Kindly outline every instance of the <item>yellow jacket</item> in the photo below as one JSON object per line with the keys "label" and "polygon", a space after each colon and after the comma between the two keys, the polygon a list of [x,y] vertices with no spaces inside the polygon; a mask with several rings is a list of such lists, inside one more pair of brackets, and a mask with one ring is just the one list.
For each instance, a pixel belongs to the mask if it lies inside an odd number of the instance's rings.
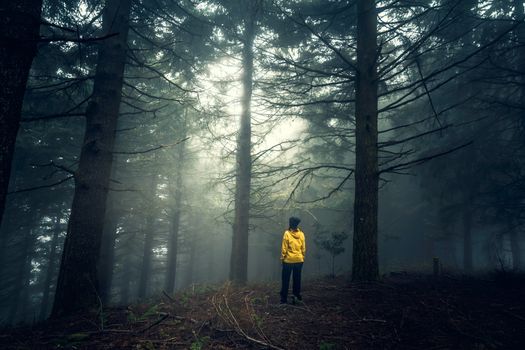
{"label": "yellow jacket", "polygon": [[295,263],[304,262],[305,254],[306,250],[305,237],[304,233],[299,229],[296,231],[286,230],[283,237],[282,244],[281,261],[288,263]]}

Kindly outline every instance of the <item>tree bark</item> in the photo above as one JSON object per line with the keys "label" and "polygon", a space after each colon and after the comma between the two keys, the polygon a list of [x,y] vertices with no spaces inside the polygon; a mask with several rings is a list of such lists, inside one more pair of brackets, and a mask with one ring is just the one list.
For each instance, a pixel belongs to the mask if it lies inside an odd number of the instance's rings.
{"label": "tree bark", "polygon": [[[519,117],[518,121],[521,126],[521,133],[517,133],[519,138],[525,129],[525,114],[524,110],[525,104],[525,70],[522,63],[525,61],[525,13],[524,2],[521,0],[514,0],[515,12],[515,20],[520,22],[520,26],[518,26],[516,31],[517,45],[517,50],[515,68],[519,75],[518,78],[518,82],[520,89],[518,96],[518,104],[521,108],[519,112]],[[521,250],[519,236],[515,228],[511,228],[510,236],[510,240],[513,264],[513,268],[516,272],[522,268]],[[525,140],[521,139],[521,143],[524,144]]]}
{"label": "tree bark", "polygon": [[509,234],[510,238],[510,245],[512,257],[513,266],[513,270],[518,272],[521,268],[521,249],[519,240],[518,233],[515,228],[511,228],[511,230]]}
{"label": "tree bark", "polygon": [[146,204],[148,205],[145,221],[144,230],[144,236],[143,257],[139,285],[138,298],[144,298],[147,296],[151,272],[153,240],[154,236],[154,223],[155,219],[153,211],[153,205],[155,198],[157,183],[157,179],[155,175],[151,175],[150,187],[148,193],[149,197]]}
{"label": "tree bark", "polygon": [[48,262],[45,279],[43,287],[43,294],[39,318],[43,320],[47,318],[50,307],[49,306],[50,302],[49,297],[52,289],[51,284],[53,277],[55,273],[55,268],[58,258],[57,253],[58,237],[61,230],[60,220],[60,216],[58,214],[55,218],[55,223],[53,231],[53,235],[50,243],[50,247],[48,255]]}
{"label": "tree bark", "polygon": [[86,111],[86,126],[83,145],[80,156],[79,167],[75,175],[75,190],[58,280],[52,316],[57,317],[99,305],[99,293],[97,271],[97,262],[100,250],[106,203],[113,157],[112,156],[120,104],[127,47],[127,37],[129,26],[130,0],[109,0],[104,10],[103,28],[104,34],[119,33],[107,39],[100,45],[92,97]]}
{"label": "tree bark", "polygon": [[247,3],[247,14],[245,19],[244,40],[242,54],[242,60],[243,68],[242,79],[243,95],[241,100],[242,108],[240,120],[240,127],[237,141],[235,205],[231,256],[230,263],[230,280],[239,284],[245,284],[247,280],[248,248],[250,200],[251,174],[251,106],[253,83],[253,66],[254,62],[253,45],[255,34],[256,19],[258,8],[258,2],[251,1]]}
{"label": "tree bark", "polygon": [[10,176],[16,138],[18,132],[24,95],[31,65],[36,54],[39,34],[42,0],[19,0],[15,1],[1,1],[0,6],[0,141],[0,223],[2,222]]}
{"label": "tree bark", "polygon": [[524,110],[525,100],[525,70],[523,66],[523,63],[525,59],[525,13],[524,2],[520,0],[514,0],[515,10],[515,20],[520,22],[520,26],[518,26],[516,31],[517,43],[516,42],[517,50],[515,68],[519,75],[518,78],[518,82],[520,89],[518,96],[518,104],[521,108],[519,112],[520,116],[519,120],[521,123],[521,130],[523,131],[525,128],[525,114]]}
{"label": "tree bark", "polygon": [[473,269],[472,243],[472,213],[470,207],[465,207],[463,210],[463,265],[465,272],[470,273]]}
{"label": "tree bark", "polygon": [[[182,193],[183,181],[182,170],[184,166],[185,158],[185,142],[183,142],[176,147],[178,147],[177,160],[176,159],[177,168],[175,178],[175,189],[173,194],[175,201],[171,216],[171,223],[168,247],[167,271],[165,287],[166,292],[170,294],[174,293],[177,268],[177,256],[179,233],[182,199]],[[186,126],[183,126],[182,139],[186,138]]]}
{"label": "tree bark", "polygon": [[194,275],[196,259],[195,260],[196,252],[196,237],[195,235],[191,237],[191,239],[189,249],[189,257],[188,264],[186,272],[185,281],[185,286],[187,287],[193,284],[196,280]]}
{"label": "tree bark", "polygon": [[123,254],[124,256],[122,266],[122,276],[120,284],[120,300],[121,304],[126,305],[129,303],[131,295],[131,285],[133,273],[133,258],[132,260],[135,235],[133,232],[121,249],[125,250]]}
{"label": "tree bark", "polygon": [[[13,236],[16,235],[16,225],[21,222],[20,213],[14,210],[13,206],[9,205],[7,207],[5,219],[1,224],[0,247],[0,276],[4,274],[7,269],[7,263],[9,250],[9,243]],[[9,287],[9,283],[4,279],[0,278],[0,290],[3,290]]]}
{"label": "tree bark", "polygon": [[374,0],[357,0],[357,62],[356,97],[356,147],[355,182],[353,254],[352,277],[354,281],[364,281],[377,280],[379,276],[378,265],[377,219],[378,213],[378,157],[377,142],[378,138],[377,121],[378,88],[377,65],[378,52],[377,39],[377,15]]}
{"label": "tree bark", "polygon": [[118,217],[114,201],[110,196],[108,201],[101,244],[101,249],[98,263],[99,283],[100,297],[103,304],[109,304],[111,297],[111,290],[114,266],[116,233],[118,225]]}
{"label": "tree bark", "polygon": [[17,316],[23,315],[20,309],[25,308],[20,304],[27,303],[27,290],[29,287],[29,281],[31,274],[31,264],[33,247],[35,242],[35,238],[33,232],[29,231],[25,233],[22,244],[22,262],[18,266],[17,277],[13,286],[14,299],[11,304],[8,319],[8,323],[14,324],[17,319]]}
{"label": "tree bark", "polygon": [[169,240],[168,245],[167,275],[166,276],[165,289],[168,294],[172,294],[175,289],[175,284],[177,273],[177,257],[179,233],[180,219],[180,200],[178,196],[176,199],[175,206],[171,215],[171,223]]}

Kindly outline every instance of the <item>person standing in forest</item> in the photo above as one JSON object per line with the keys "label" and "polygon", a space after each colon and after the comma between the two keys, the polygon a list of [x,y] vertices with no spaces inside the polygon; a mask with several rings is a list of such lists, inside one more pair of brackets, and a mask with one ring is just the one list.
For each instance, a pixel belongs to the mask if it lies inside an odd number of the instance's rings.
{"label": "person standing in forest", "polygon": [[280,294],[281,298],[281,304],[286,304],[287,300],[290,278],[290,276],[293,272],[293,285],[292,289],[294,300],[302,301],[301,290],[301,273],[306,251],[305,234],[297,227],[301,220],[296,217],[289,217],[289,228],[284,233],[282,244],[281,256],[282,266],[282,286]]}

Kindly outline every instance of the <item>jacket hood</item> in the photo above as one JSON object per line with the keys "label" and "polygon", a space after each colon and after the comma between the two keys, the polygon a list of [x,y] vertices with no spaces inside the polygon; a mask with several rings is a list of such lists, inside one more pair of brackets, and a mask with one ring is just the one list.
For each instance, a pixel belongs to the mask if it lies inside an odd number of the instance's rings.
{"label": "jacket hood", "polygon": [[294,238],[299,239],[300,237],[301,230],[298,228],[296,231],[288,230]]}

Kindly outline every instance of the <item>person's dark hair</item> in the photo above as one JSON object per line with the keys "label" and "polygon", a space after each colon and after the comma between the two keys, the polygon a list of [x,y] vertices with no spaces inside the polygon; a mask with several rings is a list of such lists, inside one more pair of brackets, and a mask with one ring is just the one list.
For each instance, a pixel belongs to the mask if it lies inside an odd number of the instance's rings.
{"label": "person's dark hair", "polygon": [[299,218],[295,217],[290,217],[289,220],[289,229],[294,230],[296,230],[301,220]]}

